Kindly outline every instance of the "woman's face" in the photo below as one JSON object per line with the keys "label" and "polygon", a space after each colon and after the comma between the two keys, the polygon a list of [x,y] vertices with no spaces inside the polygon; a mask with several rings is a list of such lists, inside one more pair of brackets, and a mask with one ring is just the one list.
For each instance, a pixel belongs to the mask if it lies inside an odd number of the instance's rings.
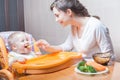
{"label": "woman's face", "polygon": [[18,53],[22,53],[26,54],[31,52],[31,47],[27,47],[29,46],[30,46],[30,45],[27,38],[24,34],[21,34],[17,36],[16,39],[15,46],[17,50]]}
{"label": "woman's face", "polygon": [[64,27],[70,24],[70,16],[66,13],[61,10],[58,10],[58,9],[54,7],[53,10],[53,12],[55,16],[57,22],[58,22]]}

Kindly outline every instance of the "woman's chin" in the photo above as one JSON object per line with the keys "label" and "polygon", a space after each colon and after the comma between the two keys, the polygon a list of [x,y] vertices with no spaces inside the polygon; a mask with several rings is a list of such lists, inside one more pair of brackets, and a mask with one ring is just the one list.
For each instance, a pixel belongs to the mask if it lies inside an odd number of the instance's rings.
{"label": "woman's chin", "polygon": [[64,24],[60,24],[64,27],[68,26],[65,24]]}

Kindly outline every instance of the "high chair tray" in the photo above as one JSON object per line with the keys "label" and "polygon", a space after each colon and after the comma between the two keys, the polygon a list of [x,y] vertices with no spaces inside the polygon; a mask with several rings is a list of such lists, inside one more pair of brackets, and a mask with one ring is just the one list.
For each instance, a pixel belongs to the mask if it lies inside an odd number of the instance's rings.
{"label": "high chair tray", "polygon": [[35,74],[42,73],[47,73],[57,71],[68,67],[74,64],[79,61],[82,57],[82,55],[75,52],[59,52],[55,53],[52,53],[43,55],[39,57],[28,60],[27,60],[25,64],[20,64],[22,63],[17,62],[12,65],[12,68],[18,72],[19,73]]}

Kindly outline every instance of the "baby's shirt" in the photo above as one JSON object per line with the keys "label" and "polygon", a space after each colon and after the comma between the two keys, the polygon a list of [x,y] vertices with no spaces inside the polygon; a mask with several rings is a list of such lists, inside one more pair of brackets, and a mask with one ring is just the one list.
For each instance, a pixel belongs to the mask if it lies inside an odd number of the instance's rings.
{"label": "baby's shirt", "polygon": [[18,60],[22,61],[23,59],[26,60],[24,59],[29,59],[37,57],[37,55],[33,52],[28,53],[30,54],[22,54],[11,51],[8,55],[8,62],[10,67],[14,62],[18,61],[16,60],[20,61]]}

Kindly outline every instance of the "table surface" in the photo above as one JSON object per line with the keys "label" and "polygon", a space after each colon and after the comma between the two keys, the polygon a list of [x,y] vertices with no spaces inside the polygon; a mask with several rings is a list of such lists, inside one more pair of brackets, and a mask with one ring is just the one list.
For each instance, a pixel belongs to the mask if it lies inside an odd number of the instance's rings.
{"label": "table surface", "polygon": [[[114,65],[119,63],[117,62],[113,63],[115,64],[110,66],[107,66],[109,70],[109,72],[103,74],[91,75],[86,75],[78,73],[77,74],[74,70],[76,66],[72,66],[68,68],[55,72],[47,74],[32,75],[28,75],[20,77],[18,80],[111,80],[112,76],[113,78],[112,74],[114,70],[114,68],[116,68]],[[119,65],[120,67],[120,62]],[[115,71],[114,73],[116,73]]]}
{"label": "table surface", "polygon": [[116,62],[114,66],[113,72],[111,80],[116,80],[120,79],[120,63],[118,62]]}

